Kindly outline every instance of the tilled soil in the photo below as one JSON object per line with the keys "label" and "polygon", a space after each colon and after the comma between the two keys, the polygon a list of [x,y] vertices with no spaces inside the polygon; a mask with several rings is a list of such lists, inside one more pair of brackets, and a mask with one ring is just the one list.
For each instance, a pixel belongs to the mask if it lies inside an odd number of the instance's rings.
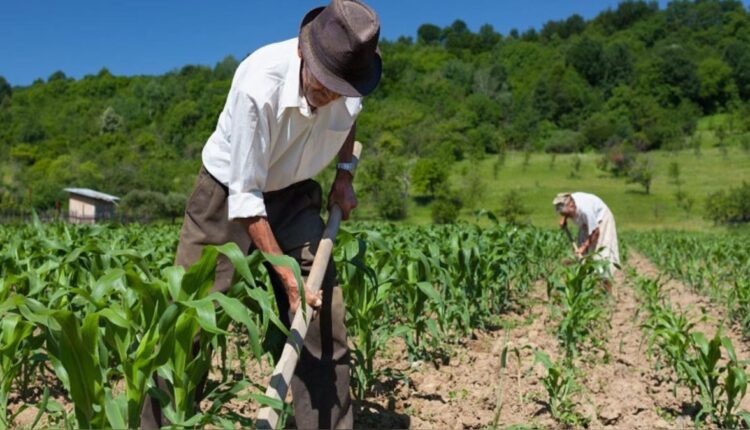
{"label": "tilled soil", "polygon": [[[474,428],[521,425],[545,428],[561,427],[551,416],[540,379],[546,373],[540,365],[534,366],[533,349],[546,351],[554,361],[561,354],[553,330],[557,323],[551,320],[543,283],[539,283],[531,295],[530,301],[524,313],[507,316],[509,329],[489,332],[479,332],[460,349],[450,364],[437,368],[423,363],[406,371],[411,385],[400,383],[386,395],[382,394],[367,398],[365,404],[377,406],[360,412],[355,422],[360,428]],[[575,362],[580,371],[579,381],[583,386],[576,397],[576,409],[590,420],[589,426],[595,428],[692,428],[696,407],[686,389],[680,386],[673,395],[672,375],[668,369],[656,370],[648,357],[645,336],[640,326],[644,317],[635,292],[620,273],[616,280],[610,315],[611,326],[604,337],[606,354],[594,350]],[[704,308],[708,318],[695,326],[711,337],[721,321],[722,310],[716,309],[707,298],[690,291],[680,282],[669,280],[664,287],[674,305],[687,310],[694,320],[699,320]],[[658,277],[659,272],[652,263],[632,250],[629,265],[645,276]],[[750,351],[737,330],[724,328],[724,334],[732,339],[740,359],[750,358]],[[398,367],[406,357],[397,354],[382,365]],[[506,369],[501,368],[501,353],[507,347],[509,351]],[[742,409],[750,410],[750,396],[742,401]],[[513,352],[516,348],[519,352],[520,361]]]}
{"label": "tilled soil", "polygon": [[[558,428],[562,426],[551,416],[541,378],[547,373],[542,366],[534,363],[534,350],[544,350],[554,361],[560,357],[559,345],[554,333],[557,324],[550,312],[544,282],[536,284],[525,304],[524,311],[503,316],[504,328],[490,331],[475,331],[470,339],[457,341],[449,362],[438,365],[428,362],[409,363],[404,342],[395,338],[377,361],[378,367],[392,369],[393,378],[383,378],[372,394],[355,403],[355,428],[410,428],[427,429],[505,427],[519,425],[542,428]],[[656,370],[648,357],[645,336],[640,326],[644,316],[635,293],[620,273],[616,280],[610,311],[610,327],[603,337],[603,349],[587,351],[575,363],[579,370],[577,379],[581,386],[575,397],[576,410],[589,420],[589,428],[680,428],[693,427],[692,415],[697,411],[686,389],[680,387],[674,396],[669,369]],[[723,311],[715,308],[708,299],[692,292],[679,282],[669,279],[664,286],[673,304],[687,311],[696,321],[704,312],[707,318],[695,327],[711,337],[722,320]],[[644,276],[659,277],[659,270],[641,255],[631,250],[628,265]],[[234,401],[223,406],[225,411],[251,420],[258,408],[252,401]],[[750,350],[736,330],[725,328],[723,334],[731,338],[740,359],[750,358]],[[264,381],[271,368],[245,362],[246,370],[258,381]],[[30,425],[37,411],[32,407],[17,418],[16,425],[22,427]],[[501,366],[501,355],[507,350],[507,366]],[[750,410],[750,397],[742,402],[743,409]],[[17,410],[20,405],[15,401],[10,410]]]}

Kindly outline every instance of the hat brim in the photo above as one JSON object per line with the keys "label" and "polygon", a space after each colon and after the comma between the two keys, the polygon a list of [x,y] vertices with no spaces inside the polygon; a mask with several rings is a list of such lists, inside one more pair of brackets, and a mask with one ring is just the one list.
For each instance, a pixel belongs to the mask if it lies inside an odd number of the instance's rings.
{"label": "hat brim", "polygon": [[321,64],[312,50],[311,45],[311,23],[326,7],[318,7],[308,12],[303,19],[300,27],[299,42],[303,59],[316,79],[328,89],[337,93],[343,96],[352,97],[362,97],[371,93],[378,85],[382,72],[382,59],[378,49],[370,60],[370,66],[364,75],[355,81],[351,81],[338,76]]}

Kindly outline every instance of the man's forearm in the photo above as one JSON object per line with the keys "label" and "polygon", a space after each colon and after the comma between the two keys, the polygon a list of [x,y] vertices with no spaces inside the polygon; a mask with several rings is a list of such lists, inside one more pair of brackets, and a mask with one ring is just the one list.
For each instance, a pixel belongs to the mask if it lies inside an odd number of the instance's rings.
{"label": "man's forearm", "polygon": [[598,242],[599,234],[599,229],[597,228],[592,233],[589,239],[589,247],[595,247]]}
{"label": "man's forearm", "polygon": [[598,228],[591,233],[586,240],[582,245],[582,250],[583,248],[584,252],[588,250],[598,242],[599,232]]}
{"label": "man's forearm", "polygon": [[[283,253],[278,243],[266,217],[252,217],[242,221],[246,228],[247,232],[256,248],[265,253],[273,255],[282,255]],[[287,268],[279,266],[274,266],[274,268],[286,285],[290,275],[293,279],[293,272]]]}

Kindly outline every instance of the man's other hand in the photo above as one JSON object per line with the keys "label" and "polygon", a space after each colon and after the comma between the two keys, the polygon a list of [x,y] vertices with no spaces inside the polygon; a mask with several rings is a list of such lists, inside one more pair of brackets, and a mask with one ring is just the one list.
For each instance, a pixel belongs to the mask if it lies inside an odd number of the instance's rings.
{"label": "man's other hand", "polygon": [[333,204],[337,204],[341,210],[343,220],[347,220],[352,210],[357,207],[358,203],[352,184],[353,176],[349,171],[338,170],[330,192],[328,198],[328,202],[329,210]]}

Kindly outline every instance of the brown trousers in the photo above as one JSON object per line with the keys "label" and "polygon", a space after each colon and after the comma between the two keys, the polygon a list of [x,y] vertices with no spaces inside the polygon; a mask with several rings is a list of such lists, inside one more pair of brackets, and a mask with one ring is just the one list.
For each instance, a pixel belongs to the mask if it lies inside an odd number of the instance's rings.
{"label": "brown trousers", "polygon": [[[341,288],[337,285],[335,266],[331,259],[323,283],[323,305],[308,329],[302,353],[291,384],[296,424],[298,429],[329,428],[353,428],[350,394],[350,357],[346,336],[344,303]],[[284,253],[296,259],[306,280],[317,248],[325,226],[320,214],[322,203],[322,192],[319,184],[311,179],[291,185],[285,189],[264,194],[267,216],[275,236]],[[199,259],[204,245],[234,242],[244,251],[250,253],[255,249],[243,225],[227,220],[227,189],[202,167],[195,188],[188,201],[176,256],[176,264],[188,267]],[[157,428],[166,424],[158,401],[147,396],[141,417],[141,426],[146,429]],[[282,321],[290,327],[288,298],[279,278],[270,266],[266,266],[270,275]],[[224,256],[219,256],[214,291],[226,292],[230,288],[234,268]],[[158,386],[166,387],[166,382],[156,377]]]}

